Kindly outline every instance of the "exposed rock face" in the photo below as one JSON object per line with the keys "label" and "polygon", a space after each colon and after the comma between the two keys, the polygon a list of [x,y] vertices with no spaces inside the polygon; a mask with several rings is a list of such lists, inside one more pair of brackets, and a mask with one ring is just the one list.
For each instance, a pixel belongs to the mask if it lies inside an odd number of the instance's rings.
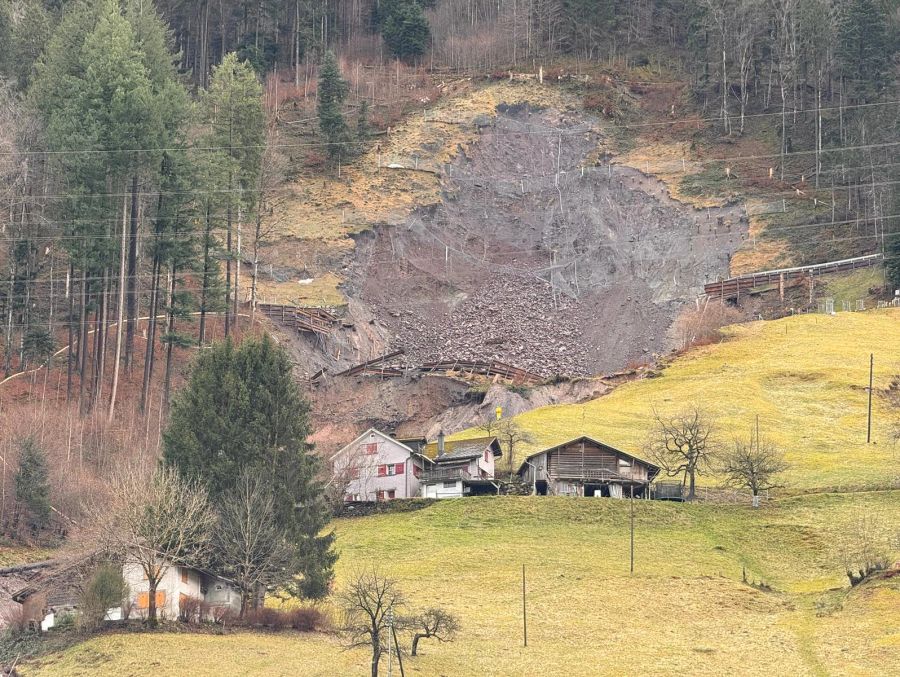
{"label": "exposed rock face", "polygon": [[521,107],[503,109],[495,124],[483,131],[480,141],[445,169],[443,203],[416,211],[403,227],[383,226],[359,240],[352,272],[351,292],[371,308],[390,336],[391,348],[405,348],[413,359],[497,359],[548,376],[556,374],[583,375],[614,371],[668,349],[666,331],[682,305],[696,296],[705,282],[727,273],[728,261],[745,236],[747,224],[740,207],[699,210],[671,199],[662,183],[631,167],[598,165],[588,160],[602,140],[582,118],[551,110],[537,112]]}

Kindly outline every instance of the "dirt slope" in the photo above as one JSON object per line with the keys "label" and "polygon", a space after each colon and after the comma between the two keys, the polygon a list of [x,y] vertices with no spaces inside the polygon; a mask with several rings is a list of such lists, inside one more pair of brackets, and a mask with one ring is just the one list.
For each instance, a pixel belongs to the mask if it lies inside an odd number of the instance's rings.
{"label": "dirt slope", "polygon": [[681,305],[696,296],[704,281],[727,274],[729,260],[746,234],[746,219],[740,207],[697,209],[669,198],[663,183],[632,168],[595,160],[606,147],[601,125],[580,113],[502,104],[477,141],[443,168],[441,204],[415,211],[402,227],[378,226],[359,238],[349,293],[373,308],[394,335],[392,345],[405,348],[415,359],[501,359],[543,374],[590,374],[609,371],[667,348],[666,331]]}

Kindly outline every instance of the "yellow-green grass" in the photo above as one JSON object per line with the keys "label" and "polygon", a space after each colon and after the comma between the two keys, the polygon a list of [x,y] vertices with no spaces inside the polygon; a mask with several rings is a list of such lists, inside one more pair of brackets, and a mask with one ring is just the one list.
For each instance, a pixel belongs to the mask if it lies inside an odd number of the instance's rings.
{"label": "yellow-green grass", "polygon": [[[534,438],[518,452],[520,456],[586,434],[639,456],[652,426],[654,408],[664,415],[696,402],[716,416],[719,438],[726,442],[733,437],[748,439],[758,414],[762,436],[782,447],[791,466],[784,478],[791,490],[883,486],[900,478],[900,448],[891,442],[890,428],[900,413],[878,394],[874,399],[873,444],[866,444],[867,420],[867,392],[870,352],[875,354],[875,391],[884,390],[900,371],[900,309],[863,312],[796,316],[776,321],[756,322],[725,328],[725,341],[693,350],[673,360],[658,377],[628,383],[588,403],[540,407],[515,418]],[[451,439],[484,435],[476,429],[456,434]]]}
{"label": "yellow-green grass", "polygon": [[[813,495],[777,500],[756,511],[747,506],[686,505],[636,501],[635,574],[629,575],[629,502],[606,499],[551,497],[488,497],[442,501],[421,511],[336,521],[339,588],[360,567],[375,565],[398,580],[412,610],[439,604],[461,615],[463,633],[454,644],[423,643],[423,655],[406,663],[409,675],[486,675],[737,674],[765,671],[780,674],[845,674],[851,666],[862,674],[889,674],[889,667],[899,665],[900,580],[895,578],[836,593],[832,589],[845,584],[834,545],[857,516],[866,512],[888,526],[900,521],[900,491]],[[26,675],[145,675],[145,660],[155,675],[222,674],[238,668],[248,675],[366,675],[366,654],[363,650],[343,651],[335,638],[316,635],[242,633],[225,637],[202,635],[127,635],[101,638],[27,666]],[[524,563],[528,579],[528,648],[521,647],[521,568]],[[844,607],[832,603],[827,616],[816,617],[816,601],[839,594]],[[767,593],[740,582],[744,568],[750,581],[765,581],[776,589]],[[847,656],[832,656],[842,645],[853,647]]]}

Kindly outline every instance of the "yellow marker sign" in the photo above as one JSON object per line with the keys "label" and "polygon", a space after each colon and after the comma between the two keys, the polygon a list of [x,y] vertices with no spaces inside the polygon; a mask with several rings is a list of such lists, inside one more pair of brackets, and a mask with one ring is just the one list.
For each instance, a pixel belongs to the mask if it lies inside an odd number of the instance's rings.
{"label": "yellow marker sign", "polygon": [[500,420],[502,417],[502,407],[498,406],[495,411],[497,420]]}

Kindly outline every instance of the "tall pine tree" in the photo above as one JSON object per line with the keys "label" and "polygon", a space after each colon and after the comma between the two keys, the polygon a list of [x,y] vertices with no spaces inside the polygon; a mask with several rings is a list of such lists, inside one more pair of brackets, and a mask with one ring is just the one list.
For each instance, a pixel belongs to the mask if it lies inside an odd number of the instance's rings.
{"label": "tall pine tree", "polygon": [[226,492],[234,487],[242,471],[260,473],[274,492],[276,521],[295,547],[295,568],[302,578],[297,588],[305,596],[318,597],[327,592],[336,556],[332,550],[333,535],[319,536],[330,516],[317,475],[318,462],[306,440],[309,433],[308,407],[291,375],[291,363],[285,352],[268,338],[246,340],[237,348],[229,339],[202,352],[194,365],[188,384],[173,401],[169,426],[164,435],[164,461],[186,477],[197,478],[207,487],[214,504]]}
{"label": "tall pine tree", "polygon": [[343,104],[348,92],[348,84],[343,78],[336,58],[333,52],[327,51],[324,55],[319,71],[317,113],[318,111],[319,124],[327,155],[332,163],[340,162],[348,156],[349,152],[350,132],[343,114]]}

